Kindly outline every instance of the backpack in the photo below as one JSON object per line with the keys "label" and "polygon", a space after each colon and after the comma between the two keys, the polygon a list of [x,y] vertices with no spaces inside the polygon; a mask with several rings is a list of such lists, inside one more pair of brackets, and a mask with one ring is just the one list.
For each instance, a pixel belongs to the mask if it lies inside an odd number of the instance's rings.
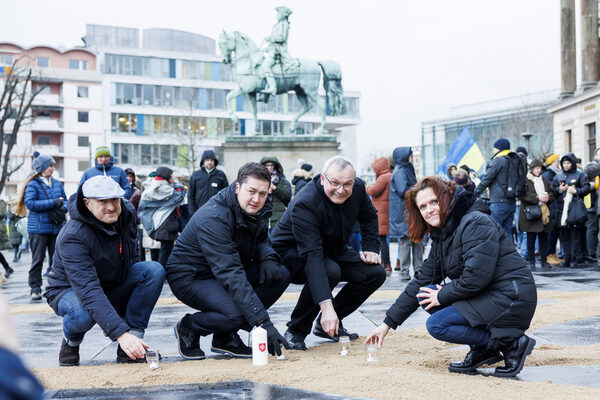
{"label": "backpack", "polygon": [[525,158],[513,152],[507,154],[508,160],[508,174],[507,185],[505,191],[505,197],[512,200],[525,195],[527,191],[527,164]]}

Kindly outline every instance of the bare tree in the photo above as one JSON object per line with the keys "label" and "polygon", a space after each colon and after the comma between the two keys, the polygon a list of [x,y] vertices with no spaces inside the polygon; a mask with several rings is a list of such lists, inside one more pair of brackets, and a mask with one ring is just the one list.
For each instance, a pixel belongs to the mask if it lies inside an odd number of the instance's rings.
{"label": "bare tree", "polygon": [[31,122],[32,118],[30,112],[34,100],[44,87],[40,87],[35,90],[31,90],[32,71],[31,68],[17,66],[19,59],[16,59],[3,79],[4,84],[0,98],[0,166],[1,170],[0,179],[0,193],[4,190],[6,180],[15,172],[22,167],[26,159],[25,154],[17,161],[14,156],[11,160],[10,155],[14,148],[17,142],[17,136],[22,126]]}
{"label": "bare tree", "polygon": [[187,149],[187,151],[179,151],[178,155],[183,165],[187,170],[190,176],[197,166],[200,159],[199,148],[205,137],[206,133],[200,128],[200,118],[194,116],[195,104],[197,103],[198,90],[189,90],[188,94],[182,94],[182,99],[179,107],[183,116],[181,126],[175,132],[179,143]]}

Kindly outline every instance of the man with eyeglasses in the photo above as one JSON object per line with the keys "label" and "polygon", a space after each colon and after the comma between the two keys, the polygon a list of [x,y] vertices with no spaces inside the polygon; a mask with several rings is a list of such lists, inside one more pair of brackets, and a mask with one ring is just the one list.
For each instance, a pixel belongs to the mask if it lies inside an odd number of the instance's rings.
{"label": "man with eyeglasses", "polygon": [[[340,336],[349,336],[351,340],[357,339],[359,334],[346,331],[341,321],[357,309],[385,281],[386,275],[380,260],[377,212],[366,193],[364,182],[356,176],[352,163],[344,157],[335,156],[325,162],[322,174],[312,179],[292,201],[272,233],[272,245],[281,257],[284,265],[291,273],[291,283],[305,284],[290,320],[287,324],[288,328],[284,336],[293,350],[307,350],[304,340],[310,332],[313,320],[317,317],[313,332],[316,336],[337,342]],[[359,254],[347,245],[354,225],[358,219],[362,236],[362,250]],[[331,290],[340,282],[347,282],[334,298]]]}

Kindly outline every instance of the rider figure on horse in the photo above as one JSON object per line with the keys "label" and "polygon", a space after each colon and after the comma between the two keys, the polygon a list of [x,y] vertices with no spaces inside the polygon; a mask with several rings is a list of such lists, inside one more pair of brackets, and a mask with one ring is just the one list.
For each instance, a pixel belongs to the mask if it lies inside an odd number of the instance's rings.
{"label": "rider figure on horse", "polygon": [[267,86],[262,92],[273,96],[277,94],[277,87],[274,77],[273,68],[278,62],[281,66],[282,71],[289,58],[289,54],[287,50],[287,44],[289,29],[289,22],[288,17],[293,13],[290,9],[284,6],[276,7],[278,21],[273,27],[270,36],[265,39],[268,44],[262,66],[261,71],[267,82]]}

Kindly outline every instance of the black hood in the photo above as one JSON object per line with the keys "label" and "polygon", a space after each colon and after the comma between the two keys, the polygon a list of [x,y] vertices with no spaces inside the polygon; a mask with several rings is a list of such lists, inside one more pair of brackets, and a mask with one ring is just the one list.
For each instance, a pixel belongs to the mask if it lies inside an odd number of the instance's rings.
{"label": "black hood", "polygon": [[[561,157],[560,162],[560,168],[565,172],[573,172],[577,170],[576,159],[575,155],[572,153],[567,153]],[[566,160],[570,161],[572,165],[570,170],[566,171],[563,170],[562,163],[565,159]]]}
{"label": "black hood", "polygon": [[[76,193],[70,196],[68,203],[68,211],[71,218],[82,222],[92,226],[105,232],[108,234],[116,234],[109,224],[106,224],[97,219],[88,209],[85,205],[82,190],[82,185],[80,185]],[[133,216],[126,206],[128,206],[122,198],[121,201],[121,215],[117,223],[122,222],[128,223]]]}
{"label": "black hood", "polygon": [[478,211],[488,214],[491,214],[490,208],[486,205],[484,200],[477,198],[473,193],[466,190],[457,184],[454,195],[453,206],[451,213],[447,218],[444,225],[440,228],[432,228],[431,234],[434,239],[444,238],[453,234],[459,225],[462,218],[468,213]]}
{"label": "black hood", "polygon": [[215,168],[219,163],[219,162],[213,150],[205,150],[202,155],[200,163],[200,167],[202,167],[205,159],[209,158],[214,160],[215,162]]}

